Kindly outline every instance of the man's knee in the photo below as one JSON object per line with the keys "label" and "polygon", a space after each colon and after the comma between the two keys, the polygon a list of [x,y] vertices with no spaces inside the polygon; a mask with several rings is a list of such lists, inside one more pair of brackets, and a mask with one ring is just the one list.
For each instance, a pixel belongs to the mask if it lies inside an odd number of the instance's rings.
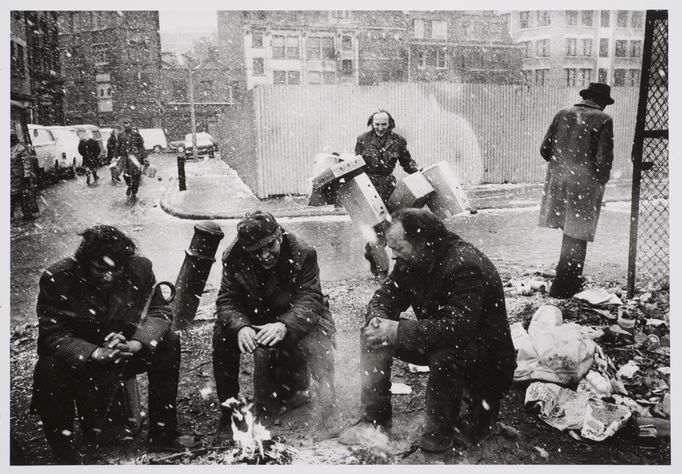
{"label": "man's knee", "polygon": [[428,363],[432,376],[440,376],[459,379],[469,379],[475,371],[476,361],[475,355],[468,351],[448,349],[442,349],[432,352],[428,357]]}

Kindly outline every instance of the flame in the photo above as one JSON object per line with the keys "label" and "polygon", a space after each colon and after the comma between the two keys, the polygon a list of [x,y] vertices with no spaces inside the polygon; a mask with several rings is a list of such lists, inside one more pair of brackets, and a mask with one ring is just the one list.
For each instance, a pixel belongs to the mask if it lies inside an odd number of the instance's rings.
{"label": "flame", "polygon": [[252,411],[253,403],[248,403],[241,397],[237,399],[233,397],[223,402],[222,406],[232,409],[231,424],[233,435],[233,439],[240,450],[239,457],[243,459],[253,459],[257,453],[262,458],[264,457],[263,442],[271,439],[271,434],[261,423],[256,421]]}

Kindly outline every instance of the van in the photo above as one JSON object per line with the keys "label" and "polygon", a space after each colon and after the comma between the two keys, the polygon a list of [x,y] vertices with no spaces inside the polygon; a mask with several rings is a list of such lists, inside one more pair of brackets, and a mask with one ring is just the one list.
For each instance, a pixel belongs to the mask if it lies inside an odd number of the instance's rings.
{"label": "van", "polygon": [[93,138],[99,142],[100,148],[100,153],[99,157],[101,163],[105,163],[105,159],[107,155],[106,143],[103,139],[102,135],[98,126],[87,124],[78,124],[76,125],[70,125],[70,127],[74,128],[78,134],[79,140],[83,140]]}
{"label": "van", "polygon": [[64,173],[71,177],[76,177],[76,170],[82,166],[83,159],[78,151],[79,139],[76,131],[73,127],[63,126],[47,126],[53,134],[57,142],[57,172]]}
{"label": "van", "polygon": [[38,165],[42,174],[50,174],[55,172],[58,168],[58,164],[57,141],[52,132],[49,128],[41,125],[33,124],[28,124],[28,129],[32,144],[38,159]]}
{"label": "van", "polygon": [[164,151],[168,148],[168,144],[166,135],[163,129],[157,128],[150,128],[148,129],[138,129],[138,131],[142,137],[144,142],[145,150],[158,154]]}

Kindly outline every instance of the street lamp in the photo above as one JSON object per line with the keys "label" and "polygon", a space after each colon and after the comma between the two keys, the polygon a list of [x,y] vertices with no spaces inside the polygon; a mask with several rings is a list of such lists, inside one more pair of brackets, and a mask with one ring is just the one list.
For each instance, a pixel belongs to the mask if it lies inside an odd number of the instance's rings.
{"label": "street lamp", "polygon": [[192,142],[193,148],[192,155],[194,160],[197,161],[198,159],[197,145],[196,130],[196,119],[195,114],[194,95],[193,78],[192,63],[192,59],[190,56],[183,54],[183,55],[187,61],[189,77],[189,98],[190,108],[191,124]]}

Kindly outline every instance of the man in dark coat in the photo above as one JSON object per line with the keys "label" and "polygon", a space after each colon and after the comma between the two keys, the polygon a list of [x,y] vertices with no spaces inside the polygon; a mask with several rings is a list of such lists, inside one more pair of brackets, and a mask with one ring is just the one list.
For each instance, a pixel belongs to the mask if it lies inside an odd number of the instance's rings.
{"label": "man in dark coat", "polygon": [[99,160],[99,156],[101,151],[99,143],[94,137],[81,140],[78,147],[78,151],[83,158],[83,164],[86,170],[86,183],[90,185],[90,176],[92,175],[95,182],[99,179],[97,171],[100,165]]}
{"label": "man in dark coat", "polygon": [[10,195],[11,217],[13,219],[16,206],[20,204],[24,220],[30,220],[35,218],[35,213],[38,212],[35,194],[35,189],[37,185],[37,158],[29,153],[24,145],[20,143],[17,135],[13,132],[10,137],[10,153],[11,157],[10,168],[10,183],[11,191]]}
{"label": "man in dark coat", "polygon": [[[149,379],[149,420],[148,441],[151,447],[177,450],[180,437],[177,428],[176,401],[180,361],[180,339],[171,328],[172,312],[155,283],[151,261],[135,254],[135,246],[131,239],[114,227],[99,224],[85,231],[80,246],[73,256],[59,260],[48,268],[41,277],[37,306],[39,322],[38,361],[35,367],[32,406],[41,418],[45,435],[56,464],[79,464],[81,459],[73,437],[74,401],[77,406],[84,440],[96,446],[98,434],[105,423],[115,392],[123,380],[141,372],[147,372]],[[143,307],[150,301],[146,317],[142,319]]]}
{"label": "man in dark coat", "polygon": [[117,154],[123,162],[122,166],[124,179],[127,185],[126,195],[134,200],[139,187],[141,176],[146,158],[146,152],[143,138],[137,131],[133,129],[129,121],[123,123],[123,131],[117,135]]}
{"label": "man in dark coat", "polygon": [[[321,290],[316,251],[301,239],[281,228],[271,214],[258,211],[247,215],[237,224],[238,238],[223,254],[223,272],[221,286],[217,298],[217,314],[213,342],[213,365],[218,397],[221,403],[239,394],[239,370],[241,354],[252,353],[258,348],[273,348],[280,353],[279,361],[286,361],[287,368],[281,368],[282,387],[277,387],[277,399],[283,401],[281,412],[306,402],[310,373],[317,389],[317,413],[327,419],[317,420],[320,431],[328,430],[335,415],[335,400],[333,350],[334,323]],[[230,410],[222,406],[219,434],[230,432]]]}
{"label": "man in dark coat", "polygon": [[[438,217],[425,209],[404,209],[395,213],[387,233],[387,241],[396,263],[392,272],[373,296],[368,306],[365,326],[362,330],[361,365],[361,403],[364,414],[361,422],[342,435],[342,441],[353,443],[357,433],[375,426],[388,430],[392,424],[391,385],[391,367],[394,357],[413,364],[430,366],[430,374],[426,389],[425,425],[419,443],[421,450],[414,455],[430,462],[435,458],[445,460],[451,456],[459,410],[464,388],[477,402],[472,408],[472,427],[466,434],[471,442],[479,442],[490,430],[498,413],[501,399],[511,386],[516,358],[506,311],[502,282],[495,267],[483,253],[448,230]],[[412,306],[416,319],[400,319],[400,313]]]}
{"label": "man in dark coat", "polygon": [[584,100],[576,105],[562,109],[555,116],[543,140],[540,151],[542,157],[549,163],[539,219],[539,226],[563,229],[563,239],[560,259],[556,269],[556,275],[550,290],[550,296],[561,298],[571,297],[581,289],[581,279],[586,253],[587,242],[594,240],[606,183],[609,179],[613,158],[613,120],[603,109],[614,102],[610,95],[610,88],[607,84],[592,83],[580,93]]}
{"label": "man in dark coat", "polygon": [[[364,169],[385,205],[396,187],[396,179],[393,172],[398,162],[407,174],[411,174],[419,170],[412,158],[405,139],[393,131],[395,127],[395,121],[387,111],[379,109],[368,118],[367,125],[373,129],[357,137],[355,149],[355,154],[363,156],[366,164]],[[386,245],[383,226],[379,225],[375,230],[377,237],[377,243],[367,243],[365,250],[365,257],[370,263],[371,272],[378,276],[385,276],[388,271],[388,258],[385,251]]]}

